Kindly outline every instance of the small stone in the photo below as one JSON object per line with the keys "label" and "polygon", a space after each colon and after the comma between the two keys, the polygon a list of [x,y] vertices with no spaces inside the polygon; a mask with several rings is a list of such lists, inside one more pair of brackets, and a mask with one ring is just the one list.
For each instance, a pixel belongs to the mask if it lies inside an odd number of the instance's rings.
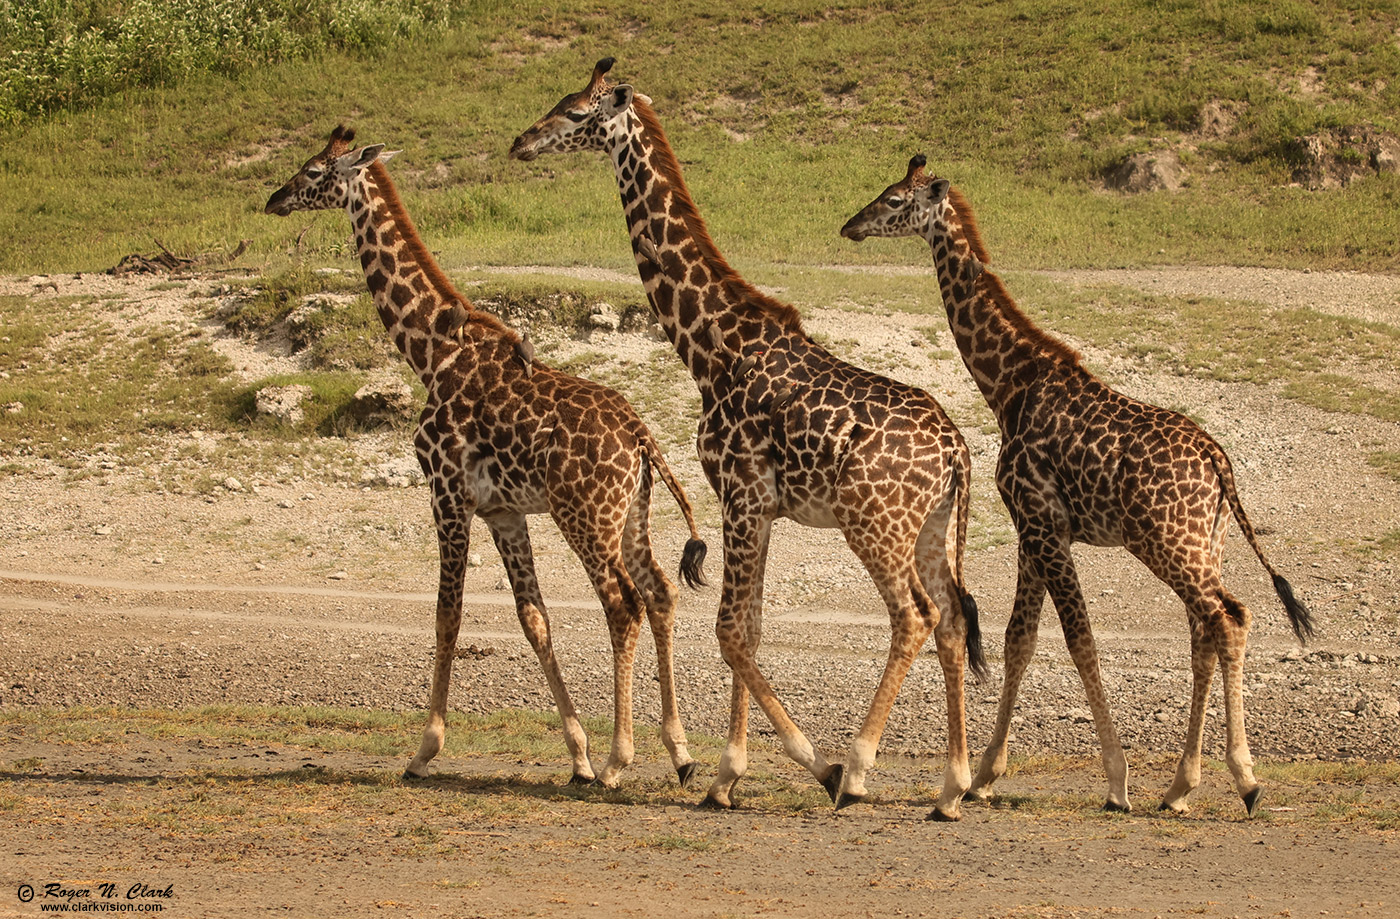
{"label": "small stone", "polygon": [[494,585],[494,589],[499,591],[510,590],[510,584],[509,580],[506,576],[502,576]]}
{"label": "small stone", "polygon": [[328,579],[337,580],[343,580],[349,577],[348,572],[341,570],[328,575]]}
{"label": "small stone", "polygon": [[225,478],[222,484],[225,489],[231,492],[240,492],[244,489],[242,483],[237,479],[231,476]]}
{"label": "small stone", "polygon": [[113,527],[106,525],[97,526],[93,531],[95,535],[102,536],[112,535],[113,531]]}
{"label": "small stone", "polygon": [[293,502],[288,499],[283,498],[276,503],[279,508],[289,508],[293,507]]}
{"label": "small stone", "polygon": [[467,558],[467,566],[473,568],[478,568],[482,566],[483,562],[482,556],[478,553],[470,553]]}

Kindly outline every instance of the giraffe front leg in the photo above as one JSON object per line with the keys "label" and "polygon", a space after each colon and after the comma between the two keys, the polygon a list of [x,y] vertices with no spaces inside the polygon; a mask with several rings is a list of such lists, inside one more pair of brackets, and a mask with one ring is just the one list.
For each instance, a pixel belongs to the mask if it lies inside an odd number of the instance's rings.
{"label": "giraffe front leg", "polygon": [[1029,555],[1022,550],[1018,559],[1018,579],[1012,614],[1006,627],[1004,646],[1004,676],[992,738],[980,759],[978,769],[964,799],[985,802],[992,798],[992,785],[1006,773],[1010,728],[1021,683],[1034,655],[1038,637],[1038,631],[1046,588]]}
{"label": "giraffe front leg", "polygon": [[516,603],[517,615],[527,640],[535,652],[545,676],[561,720],[565,741],[571,760],[571,783],[586,784],[595,780],[595,773],[589,760],[587,737],[564,681],[553,647],[551,627],[537,580],[526,518],[519,514],[499,514],[487,521],[511,583]]}
{"label": "giraffe front leg", "polygon": [[[428,719],[420,741],[420,747],[405,770],[404,779],[426,778],[430,772],[428,764],[442,750],[445,734],[445,718],[450,680],[462,613],[462,596],[471,516],[469,512],[464,514],[445,514],[440,509],[438,524],[440,555],[440,575],[436,617],[434,666],[430,690]],[[436,506],[441,508],[445,502],[439,502]]]}

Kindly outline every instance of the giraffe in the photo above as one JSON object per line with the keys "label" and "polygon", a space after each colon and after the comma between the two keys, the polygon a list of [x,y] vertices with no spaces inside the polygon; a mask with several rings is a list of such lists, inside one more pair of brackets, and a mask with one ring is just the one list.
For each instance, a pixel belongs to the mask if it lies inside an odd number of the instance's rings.
{"label": "giraffe", "polygon": [[[646,426],[620,393],[536,362],[530,342],[491,314],[477,309],[455,289],[421,240],[383,163],[394,153],[377,144],[352,150],[354,131],[338,125],[325,147],[269,198],[264,212],[284,217],[294,211],[345,208],[353,225],[359,257],[379,315],[399,350],[427,388],[427,400],[413,442],[429,484],[440,552],[435,655],[427,725],[404,777],[423,778],[443,743],[449,682],[462,613],[463,587],[472,518],[479,515],[490,531],[508,573],[521,626],[542,667],[561,718],[572,763],[572,781],[614,787],[633,758],[632,709],[633,659],[643,612],[655,639],[662,708],[662,738],[683,787],[697,769],[688,751],[674,690],[672,634],[678,591],[652,555],[649,518],[653,471],[679,504],[691,535],[682,553],[681,576],[692,588],[703,583],[704,542],[699,537],[690,505]],[[535,571],[526,515],[548,511],[587,570],[606,614],[614,661],[614,728],[609,759],[596,775],[589,759],[587,739],[556,660],[550,625]]]}
{"label": "giraffe", "polygon": [[1262,789],[1254,776],[1244,725],[1243,660],[1252,613],[1222,583],[1221,558],[1231,513],[1271,580],[1300,642],[1314,633],[1311,613],[1264,555],[1238,496],[1231,462],[1218,442],[1184,415],[1116,393],[1087,370],[1073,349],[1040,329],[1018,308],[989,264],[969,203],[947,180],[925,174],[926,157],[911,158],[904,179],[890,186],[842,227],[841,235],[858,242],[870,236],[922,236],[930,244],[948,320],[967,369],[999,422],[1002,440],[995,481],[1018,531],[1018,581],[1005,639],[1005,673],[993,737],[981,760],[969,797],[985,800],[1005,769],[1010,721],[1021,680],[1033,655],[1044,597],[1050,594],[1093,713],[1109,787],[1106,809],[1129,812],[1126,759],[1110,715],[1094,642],[1071,551],[1072,542],[1124,547],[1176,593],[1186,606],[1190,628],[1193,686],[1184,752],[1160,808],[1184,813],[1187,797],[1200,781],[1204,713],[1214,669],[1221,669],[1226,726],[1226,759],[1249,816],[1256,814]]}
{"label": "giraffe", "polygon": [[[824,785],[838,809],[863,800],[881,734],[903,680],[923,643],[933,634],[946,685],[949,754],[942,791],[930,819],[958,820],[960,799],[970,782],[965,730],[964,669],[983,670],[975,603],[963,583],[962,562],[969,499],[970,457],[963,438],[931,395],[839,360],[806,335],[796,309],[766,296],[747,283],[720,255],[685,185],[678,164],[647,96],[605,79],[614,59],[600,60],[584,90],[568,95],[513,143],[509,156],[527,162],[542,154],[582,150],[604,151],[612,159],[638,270],[660,324],[696,383],[703,403],[696,444],[707,478],[720,500],[723,518],[724,576],[716,632],[723,657],[733,674],[727,746],[702,806],[735,807],[734,789],[747,767],[747,723],[750,693],[779,734],[786,753]],[[773,522],[783,516],[813,527],[838,527],[874,581],[890,613],[891,641],[883,674],[844,762],[831,762],[802,734],[757,664],[765,568]]]}

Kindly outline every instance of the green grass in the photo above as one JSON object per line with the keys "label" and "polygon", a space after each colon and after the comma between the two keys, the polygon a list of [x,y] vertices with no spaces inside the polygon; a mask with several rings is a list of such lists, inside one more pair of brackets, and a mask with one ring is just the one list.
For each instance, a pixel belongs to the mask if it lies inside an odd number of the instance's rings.
{"label": "green grass", "polygon": [[[1097,3],[1071,9],[1041,0],[927,10],[895,4],[793,0],[730,4],[567,1],[542,11],[496,2],[396,3],[389,10],[433,28],[376,23],[372,41],[340,36],[329,20],[367,5],[338,0],[295,22],[295,35],[320,35],[315,52],[292,47],[230,63],[198,50],[179,68],[152,61],[153,75],[47,103],[0,139],[0,229],[11,242],[0,256],[0,272],[102,269],[159,238],[180,254],[229,250],[239,238],[253,240],[243,265],[281,267],[289,256],[350,266],[343,214],[264,217],[260,206],[342,119],[355,123],[362,139],[404,149],[392,168],[424,236],[450,267],[487,263],[594,264],[628,268],[630,259],[611,171],[600,155],[573,155],[520,165],[504,159],[511,138],[585,80],[593,60],[616,54],[615,74],[652,96],[718,244],[735,263],[909,262],[909,249],[844,243],[835,230],[920,152],[969,193],[999,262],[1014,267],[1175,263],[1394,268],[1400,175],[1381,176],[1323,193],[1288,186],[1301,135],[1362,125],[1397,130],[1400,6],[1393,0],[1370,3]],[[1180,193],[1122,197],[1093,190],[1103,169],[1141,148],[1189,144],[1190,184]],[[1236,115],[1234,130],[1219,140],[1194,136],[1200,110],[1217,102]],[[0,50],[33,52],[35,41],[0,30]],[[295,5],[265,0],[269,24]],[[133,22],[157,7],[139,3],[126,9]],[[249,18],[248,35],[281,33]],[[242,32],[221,38],[220,47],[240,48]],[[118,5],[93,2],[96,16]]]}

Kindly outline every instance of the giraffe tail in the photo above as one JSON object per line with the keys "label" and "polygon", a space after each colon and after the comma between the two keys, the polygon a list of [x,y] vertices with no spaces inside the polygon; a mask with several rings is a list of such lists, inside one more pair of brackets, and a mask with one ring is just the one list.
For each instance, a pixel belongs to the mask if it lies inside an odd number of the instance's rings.
{"label": "giraffe tail", "polygon": [[1265,556],[1257,540],[1255,532],[1238,497],[1232,466],[1226,454],[1217,444],[1212,443],[1211,460],[1227,501],[1241,531],[1272,580],[1274,588],[1284,607],[1294,632],[1299,641],[1304,643],[1316,633],[1311,611],[1295,594],[1291,584],[1272,565]]}
{"label": "giraffe tail", "polygon": [[963,573],[963,561],[969,519],[971,466],[969,456],[964,452],[955,475],[956,501],[956,543],[954,561],[954,581],[966,630],[966,646],[968,666],[978,681],[986,678],[988,671],[982,641],[976,601],[966,588]]}
{"label": "giraffe tail", "polygon": [[672,473],[654,439],[648,433],[643,440],[648,461],[677,503],[690,531],[690,537],[685,544],[679,569],[681,578],[688,587],[696,589],[707,584],[703,571],[703,565],[707,552],[707,545],[699,536],[692,509],[687,497]]}

